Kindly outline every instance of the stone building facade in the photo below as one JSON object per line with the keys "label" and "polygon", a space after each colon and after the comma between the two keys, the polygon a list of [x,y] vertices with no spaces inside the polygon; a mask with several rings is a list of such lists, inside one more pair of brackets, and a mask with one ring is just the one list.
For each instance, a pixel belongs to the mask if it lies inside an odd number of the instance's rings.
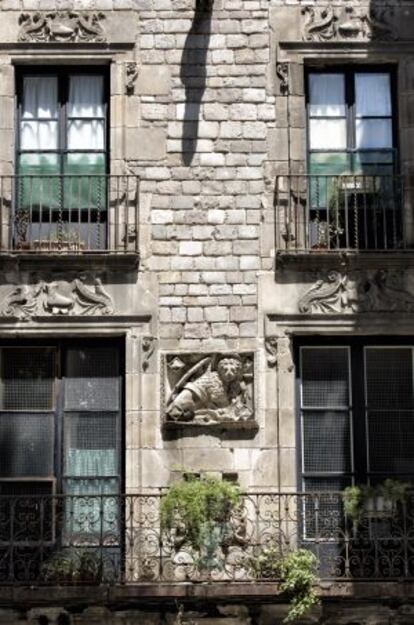
{"label": "stone building facade", "polygon": [[[41,514],[61,528],[49,537],[41,520],[42,541],[16,542],[8,505],[0,523],[0,621],[50,623],[195,623],[199,625],[276,624],[286,615],[286,598],[275,581],[250,579],[240,563],[246,544],[254,555],[269,531],[295,549],[300,543],[318,552],[322,605],[307,618],[329,624],[412,622],[412,506],[397,501],[405,521],[369,519],[360,545],[343,514],[338,492],[354,483],[382,484],[387,477],[408,481],[413,478],[412,367],[414,324],[414,271],[412,266],[414,135],[414,8],[409,0],[315,0],[0,0],[0,285],[1,435],[5,461],[0,461],[0,492],[11,502],[15,496],[69,497],[72,508],[41,506]],[[189,562],[165,552],[151,502],[172,482],[188,472],[236,481],[250,502],[244,527],[226,547],[226,566],[207,580],[185,570]],[[120,576],[91,585],[57,585],[38,575],[36,557],[68,534],[68,518],[84,527],[70,547],[97,547],[84,537],[98,523],[98,548],[109,552]],[[95,494],[110,498],[109,507],[89,502],[89,517],[81,507]],[[10,428],[11,412],[33,419]],[[322,491],[309,504],[304,494]],[[28,525],[40,522],[38,507]]]}

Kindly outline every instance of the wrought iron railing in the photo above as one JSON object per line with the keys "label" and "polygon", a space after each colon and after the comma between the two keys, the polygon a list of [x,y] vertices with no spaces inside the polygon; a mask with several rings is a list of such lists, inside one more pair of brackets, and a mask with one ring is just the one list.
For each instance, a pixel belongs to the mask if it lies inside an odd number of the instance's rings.
{"label": "wrought iron railing", "polygon": [[401,176],[380,175],[288,175],[276,177],[275,197],[276,248],[281,251],[333,251],[337,250],[380,251],[400,250],[406,247],[403,224],[403,206],[405,198],[403,180]]}
{"label": "wrought iron railing", "polygon": [[138,253],[139,195],[139,179],[132,175],[85,175],[46,175],[29,174],[16,176],[0,176],[0,253],[59,254],[110,253],[115,254]]}
{"label": "wrought iron railing", "polygon": [[296,548],[306,548],[314,552],[318,560],[318,574],[321,579],[350,581],[372,579],[390,580],[414,578],[414,494],[408,495],[406,501],[389,510],[366,511],[357,521],[347,518],[344,512],[341,493],[276,494],[262,492],[242,495],[240,503],[230,515],[213,525],[206,524],[198,549],[188,539],[185,526],[179,518],[172,529],[161,528],[160,518],[160,494],[148,495],[46,496],[0,496],[0,585],[111,584],[147,584],[209,581],[218,582],[272,581],[276,576],[274,562]]}

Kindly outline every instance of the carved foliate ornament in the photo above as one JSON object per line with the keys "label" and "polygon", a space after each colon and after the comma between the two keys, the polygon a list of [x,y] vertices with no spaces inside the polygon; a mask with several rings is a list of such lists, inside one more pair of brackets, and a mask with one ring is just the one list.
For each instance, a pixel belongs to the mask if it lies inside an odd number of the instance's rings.
{"label": "carved foliate ornament", "polygon": [[109,315],[114,313],[113,300],[104,288],[101,279],[87,275],[83,275],[70,280],[61,277],[45,277],[33,283],[14,286],[0,304],[0,317],[12,317],[22,320],[28,320],[32,317],[43,316]]}
{"label": "carved foliate ornament", "polygon": [[378,313],[409,313],[414,312],[414,289],[408,286],[405,271],[390,271],[381,269],[370,272],[355,271],[350,273],[343,273],[335,271],[320,275],[318,279],[298,301],[298,308],[300,313],[309,314]]}
{"label": "carved foliate ornament", "polygon": [[303,28],[303,40],[320,42],[337,40],[342,41],[366,41],[375,40],[380,41],[398,39],[392,22],[393,10],[387,7],[381,8],[368,7],[364,9],[348,5],[343,7],[333,6],[318,8],[307,6],[302,9],[302,13],[305,17]]}
{"label": "carved foliate ornament", "polygon": [[22,13],[19,18],[20,30],[18,40],[22,42],[73,42],[77,43],[88,42],[98,43],[106,41],[106,35],[101,23],[105,18],[104,13],[96,12],[90,13],[88,12],[60,11],[45,13],[40,12],[32,13]]}
{"label": "carved foliate ornament", "polygon": [[165,423],[207,425],[234,423],[245,423],[254,420],[254,357],[252,353],[239,353],[215,354],[170,354],[165,357]]}

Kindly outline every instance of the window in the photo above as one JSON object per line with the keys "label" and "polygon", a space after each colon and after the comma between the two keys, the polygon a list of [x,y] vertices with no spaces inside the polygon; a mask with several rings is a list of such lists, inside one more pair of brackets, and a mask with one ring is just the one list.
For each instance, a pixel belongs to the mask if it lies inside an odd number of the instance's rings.
{"label": "window", "polygon": [[403,246],[401,211],[401,184],[395,173],[397,162],[395,144],[395,119],[393,97],[394,73],[387,69],[374,69],[362,67],[358,69],[333,69],[329,71],[310,71],[307,75],[308,121],[309,224],[309,243],[311,248],[348,249],[394,249]]}
{"label": "window", "polygon": [[331,344],[303,345],[299,349],[301,441],[302,455],[301,465],[302,487],[306,491],[321,490],[341,490],[352,483],[378,483],[389,477],[410,481],[414,476],[414,346],[382,344],[378,341],[366,341],[344,342],[332,340]]}
{"label": "window", "polygon": [[107,132],[106,73],[98,69],[85,70],[77,68],[63,67],[58,70],[23,70],[18,77],[18,109],[17,170],[19,177],[17,185],[17,210],[21,217],[16,222],[14,237],[17,245],[42,245],[41,240],[64,238],[73,243],[77,236],[79,243],[83,241],[93,248],[101,248],[106,246],[106,212]]}
{"label": "window", "polygon": [[308,122],[309,174],[393,174],[396,159],[395,155],[392,88],[393,74],[388,70],[370,70],[363,68],[359,70],[308,72]]}
{"label": "window", "polygon": [[[112,545],[117,531],[117,501],[115,497],[87,499],[91,495],[119,495],[121,488],[121,424],[122,404],[120,366],[120,351],[117,345],[106,340],[104,345],[84,341],[80,344],[60,342],[47,346],[0,346],[0,495],[51,495],[57,492],[71,496],[64,499],[59,541],[85,544],[111,532]],[[13,542],[20,542],[27,539],[25,516],[20,516],[24,522]],[[49,539],[54,534],[49,520]],[[0,541],[6,539],[0,531]],[[6,512],[0,507],[3,518]]]}

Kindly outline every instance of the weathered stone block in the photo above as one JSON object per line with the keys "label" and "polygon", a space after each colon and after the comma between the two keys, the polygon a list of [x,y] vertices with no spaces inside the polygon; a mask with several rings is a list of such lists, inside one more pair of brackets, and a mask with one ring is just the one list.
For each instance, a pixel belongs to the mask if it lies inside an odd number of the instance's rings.
{"label": "weathered stone block", "polygon": [[165,130],[158,128],[138,128],[136,129],[130,129],[126,135],[126,158],[129,160],[159,160],[165,157],[166,153],[166,135]]}

